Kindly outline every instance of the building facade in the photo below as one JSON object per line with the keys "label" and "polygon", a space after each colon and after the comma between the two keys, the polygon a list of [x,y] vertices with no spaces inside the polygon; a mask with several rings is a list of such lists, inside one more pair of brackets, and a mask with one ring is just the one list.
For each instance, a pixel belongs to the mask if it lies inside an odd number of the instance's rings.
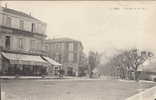
{"label": "building facade", "polygon": [[65,70],[65,75],[69,75],[73,76],[71,75],[78,76],[79,74],[79,70],[84,66],[81,66],[81,62],[83,54],[83,46],[81,42],[79,41],[68,38],[59,38],[55,39],[50,39],[45,41],[45,49],[47,52],[49,56],[49,57],[62,64],[63,66],[64,72]]}
{"label": "building facade", "polygon": [[28,14],[15,10],[5,7],[0,7],[0,38],[1,58],[1,74],[4,75],[13,75],[17,74],[28,75],[39,75],[42,73],[46,72],[47,65],[48,66],[50,66],[48,62],[44,60],[41,58],[47,55],[46,54],[44,51],[44,41],[46,37],[45,31],[46,29],[46,23],[43,22],[35,18]]}
{"label": "building facade", "polygon": [[39,21],[41,20],[36,19],[30,15],[28,15],[22,12],[17,11],[12,9],[1,7],[0,20],[0,29],[1,33],[0,38],[0,46],[8,50],[22,51],[35,53],[38,52],[42,52],[43,50],[43,42],[46,37],[45,31],[46,27],[46,23]]}

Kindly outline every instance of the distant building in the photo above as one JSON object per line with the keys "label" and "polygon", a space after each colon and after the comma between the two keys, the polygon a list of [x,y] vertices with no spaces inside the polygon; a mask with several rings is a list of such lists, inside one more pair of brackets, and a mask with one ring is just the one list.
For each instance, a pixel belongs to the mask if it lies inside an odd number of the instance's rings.
{"label": "distant building", "polygon": [[79,69],[80,71],[82,66],[83,67],[82,65],[81,67],[81,62],[83,54],[83,46],[81,42],[73,39],[67,38],[57,38],[55,39],[50,39],[45,41],[45,49],[48,53],[49,57],[50,57],[56,61],[62,64],[63,66],[64,71],[65,69],[65,75],[78,75],[79,73]]}
{"label": "distant building", "polygon": [[156,57],[152,57],[148,59],[143,63],[143,64],[139,66],[137,71],[141,73],[140,74],[139,78],[142,79],[156,81]]}
{"label": "distant building", "polygon": [[16,10],[10,9],[6,7],[0,7],[0,37],[1,57],[2,65],[1,70],[1,74],[6,75],[14,75],[18,73],[18,74],[27,75],[40,75],[42,71],[43,72],[46,72],[46,67],[49,66],[49,63],[41,58],[47,55],[46,54],[44,51],[44,41],[46,37],[45,31],[46,29],[46,23],[43,22],[27,14]]}

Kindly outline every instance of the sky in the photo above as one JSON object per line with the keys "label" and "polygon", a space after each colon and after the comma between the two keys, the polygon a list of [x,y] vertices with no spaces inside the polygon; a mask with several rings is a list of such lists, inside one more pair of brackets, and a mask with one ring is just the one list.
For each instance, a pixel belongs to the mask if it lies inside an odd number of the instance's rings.
{"label": "sky", "polygon": [[113,49],[137,48],[151,50],[156,53],[156,45],[155,47],[156,41],[156,2],[152,1],[148,2],[139,2],[133,1],[129,2],[119,1],[115,2],[111,1],[74,1],[76,2],[68,1],[4,1],[0,3],[3,7],[7,3],[8,8],[16,9],[17,10],[22,11],[29,14],[31,11],[31,15],[47,23],[47,28],[46,33],[48,37],[46,38],[52,38],[67,37],[75,39],[81,41],[84,47],[84,52],[86,53],[90,50],[101,52],[107,51],[111,51]]}

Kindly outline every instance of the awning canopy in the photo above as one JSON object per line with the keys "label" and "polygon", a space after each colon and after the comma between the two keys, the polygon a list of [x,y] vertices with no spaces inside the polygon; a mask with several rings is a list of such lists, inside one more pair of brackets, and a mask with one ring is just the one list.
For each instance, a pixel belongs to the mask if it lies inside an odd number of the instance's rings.
{"label": "awning canopy", "polygon": [[16,64],[31,65],[45,66],[49,66],[50,65],[39,56],[29,55],[21,54],[7,53],[2,52],[2,54],[5,58],[9,60],[11,64]]}
{"label": "awning canopy", "polygon": [[44,59],[52,65],[57,66],[61,66],[61,64],[48,57],[43,56]]}

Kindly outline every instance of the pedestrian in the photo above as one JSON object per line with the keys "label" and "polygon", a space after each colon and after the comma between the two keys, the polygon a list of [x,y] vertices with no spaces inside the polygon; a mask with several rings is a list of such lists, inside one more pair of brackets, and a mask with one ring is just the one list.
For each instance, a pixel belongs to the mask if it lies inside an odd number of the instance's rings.
{"label": "pedestrian", "polygon": [[62,69],[60,69],[59,72],[59,78],[62,78],[64,74],[64,70]]}

